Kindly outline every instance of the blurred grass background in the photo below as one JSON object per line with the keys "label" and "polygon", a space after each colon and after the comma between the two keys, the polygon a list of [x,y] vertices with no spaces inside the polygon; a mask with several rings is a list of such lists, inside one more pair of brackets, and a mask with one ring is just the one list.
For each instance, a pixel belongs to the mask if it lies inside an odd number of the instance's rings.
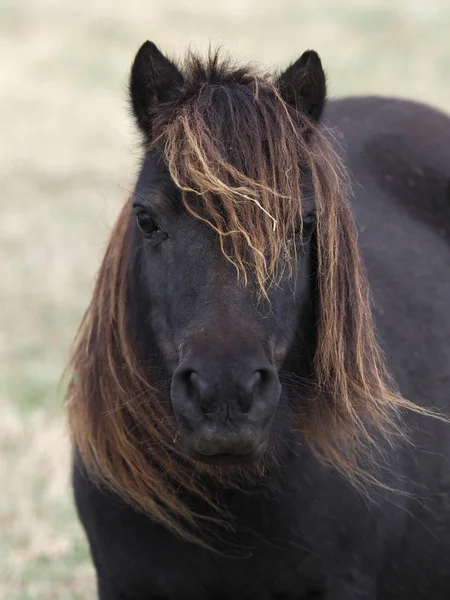
{"label": "blurred grass background", "polygon": [[309,47],[318,50],[328,71],[330,94],[371,93],[399,95],[421,99],[450,111],[450,0],[342,0],[233,0],[217,3],[200,0],[0,0],[0,249],[0,598],[7,600],[95,598],[95,584],[86,544],[75,517],[69,479],[69,450],[62,403],[56,389],[75,329],[87,302],[109,228],[135,177],[140,148],[127,107],[126,89],[128,70],[138,46],[149,37],[173,57],[180,57],[189,44],[201,50],[220,43],[233,55],[269,66],[283,66]]}

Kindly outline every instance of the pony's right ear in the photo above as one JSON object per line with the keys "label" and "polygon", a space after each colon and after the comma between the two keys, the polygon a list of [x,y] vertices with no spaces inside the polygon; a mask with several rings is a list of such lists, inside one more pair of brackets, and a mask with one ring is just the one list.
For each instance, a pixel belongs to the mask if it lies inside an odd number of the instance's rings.
{"label": "pony's right ear", "polygon": [[176,66],[162,54],[153,42],[147,41],[139,48],[132,66],[129,84],[129,90],[133,112],[139,127],[145,136],[149,137],[151,133],[152,112],[158,104],[172,100],[183,83],[183,76]]}

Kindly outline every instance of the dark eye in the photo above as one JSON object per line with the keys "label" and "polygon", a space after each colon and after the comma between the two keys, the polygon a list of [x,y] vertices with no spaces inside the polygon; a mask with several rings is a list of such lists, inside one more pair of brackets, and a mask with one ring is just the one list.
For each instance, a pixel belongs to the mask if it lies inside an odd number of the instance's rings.
{"label": "dark eye", "polygon": [[307,239],[311,234],[315,224],[315,213],[311,213],[303,216],[302,223],[299,223],[295,230],[295,237],[298,239]]}
{"label": "dark eye", "polygon": [[314,225],[315,221],[315,215],[314,213],[310,213],[310,214],[304,216],[303,219],[303,226],[307,228],[311,228]]}
{"label": "dark eye", "polygon": [[154,220],[147,212],[141,211],[136,216],[136,221],[139,228],[146,236],[150,235],[159,230]]}

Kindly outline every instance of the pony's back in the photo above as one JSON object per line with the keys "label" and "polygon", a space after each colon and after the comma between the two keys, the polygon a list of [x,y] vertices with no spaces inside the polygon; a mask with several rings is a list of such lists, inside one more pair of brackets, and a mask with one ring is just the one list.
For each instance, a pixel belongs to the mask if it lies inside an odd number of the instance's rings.
{"label": "pony's back", "polygon": [[345,160],[353,179],[353,206],[358,225],[360,244],[374,299],[377,329],[387,355],[389,366],[403,394],[415,402],[445,408],[450,407],[450,314],[449,310],[450,284],[450,117],[424,105],[407,101],[373,97],[344,99],[330,103],[327,118],[343,135]]}

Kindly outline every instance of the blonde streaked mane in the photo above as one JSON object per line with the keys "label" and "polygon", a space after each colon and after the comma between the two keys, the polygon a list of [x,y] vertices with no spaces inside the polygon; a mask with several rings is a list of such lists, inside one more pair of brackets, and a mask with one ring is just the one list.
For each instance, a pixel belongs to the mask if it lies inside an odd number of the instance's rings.
{"label": "blonde streaked mane", "polygon": [[[305,213],[304,172],[310,173],[316,210],[318,325],[313,377],[314,401],[295,405],[297,426],[312,450],[322,461],[332,466],[357,484],[374,478],[365,466],[381,435],[390,442],[402,432],[398,420],[400,409],[421,410],[400,396],[386,371],[383,357],[375,338],[368,287],[359,255],[355,225],[348,202],[349,191],[345,171],[330,142],[330,134],[285,103],[272,79],[248,69],[234,71],[214,55],[206,64],[191,56],[185,67],[185,85],[180,97],[155,113],[152,148],[162,152],[171,176],[181,191],[185,208],[215,229],[225,257],[233,263],[244,282],[254,276],[264,296],[297,258],[292,240]],[[198,527],[206,520],[227,520],[210,493],[205,476],[224,485],[239,485],[249,478],[262,477],[270,465],[270,457],[251,471],[226,472],[220,469],[202,468],[183,455],[175,422],[168,414],[161,393],[152,383],[152,373],[137,360],[129,302],[129,272],[131,207],[128,201],[120,214],[101,265],[93,296],[79,329],[69,369],[68,411],[73,443],[91,477],[115,491],[128,502],[182,536],[199,541]],[[201,500],[214,517],[194,513],[183,499],[183,491]]]}

